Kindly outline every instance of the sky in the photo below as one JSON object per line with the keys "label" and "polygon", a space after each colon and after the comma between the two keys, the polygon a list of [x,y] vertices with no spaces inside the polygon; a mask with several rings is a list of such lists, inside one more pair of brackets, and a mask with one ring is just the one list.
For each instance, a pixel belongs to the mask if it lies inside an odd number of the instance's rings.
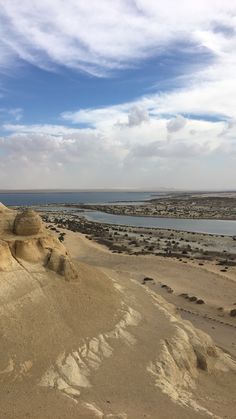
{"label": "sky", "polygon": [[150,189],[166,188],[189,189],[236,189],[236,0],[164,0],[91,0],[87,2],[80,0],[0,0],[0,189],[74,188],[78,189],[103,188]]}

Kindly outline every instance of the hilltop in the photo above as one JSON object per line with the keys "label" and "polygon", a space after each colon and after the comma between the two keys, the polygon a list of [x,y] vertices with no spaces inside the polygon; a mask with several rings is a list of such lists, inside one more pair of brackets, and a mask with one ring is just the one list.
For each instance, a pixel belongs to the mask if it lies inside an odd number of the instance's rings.
{"label": "hilltop", "polygon": [[235,401],[232,389],[236,383],[236,364],[233,358],[216,346],[210,337],[179,316],[174,307],[148,288],[139,284],[128,275],[119,277],[115,272],[96,267],[72,258],[66,249],[53,233],[48,231],[38,215],[32,210],[17,212],[0,205],[0,212],[0,395],[1,417],[9,419],[21,419],[96,418],[140,419],[145,418],[177,418],[185,419],[215,417],[233,418]]}

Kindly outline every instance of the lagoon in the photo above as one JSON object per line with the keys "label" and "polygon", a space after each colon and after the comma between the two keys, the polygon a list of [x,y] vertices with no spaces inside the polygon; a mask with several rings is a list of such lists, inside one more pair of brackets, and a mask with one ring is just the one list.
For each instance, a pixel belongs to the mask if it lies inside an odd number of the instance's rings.
{"label": "lagoon", "polygon": [[88,220],[97,222],[120,225],[140,227],[150,228],[169,229],[181,231],[195,232],[202,233],[222,235],[232,236],[236,236],[236,220],[226,220],[192,219],[163,218],[159,217],[146,217],[138,216],[118,215],[110,214],[99,211],[85,211],[79,216],[84,215]]}

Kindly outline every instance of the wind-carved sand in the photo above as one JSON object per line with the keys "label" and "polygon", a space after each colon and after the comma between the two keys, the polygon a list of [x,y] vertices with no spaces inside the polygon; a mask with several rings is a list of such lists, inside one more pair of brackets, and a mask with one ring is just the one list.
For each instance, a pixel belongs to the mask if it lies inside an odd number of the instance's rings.
{"label": "wind-carved sand", "polygon": [[[177,313],[174,307],[150,289],[140,284],[128,275],[120,275],[112,270],[100,269],[72,259],[64,247],[53,234],[47,231],[36,213],[29,211],[19,214],[1,205],[0,210],[0,393],[1,416],[8,419],[29,417],[33,419],[86,418],[173,418],[227,417],[234,418],[235,396],[233,389],[236,383],[236,365],[234,359],[217,347],[209,336],[182,319]],[[82,242],[75,236],[78,253]]]}
{"label": "wind-carved sand", "polygon": [[111,357],[113,352],[112,340],[117,339],[122,339],[126,345],[132,345],[136,343],[134,336],[126,330],[128,326],[137,326],[141,317],[139,313],[129,307],[124,310],[124,317],[115,325],[114,329],[104,334],[101,334],[89,340],[84,340],[83,344],[77,350],[72,352],[68,355],[64,353],[59,356],[54,366],[51,366],[42,378],[39,385],[55,388],[66,393],[68,395],[75,399],[80,395],[80,388],[87,387],[92,387],[89,381],[89,377],[93,370],[97,370],[105,358]]}

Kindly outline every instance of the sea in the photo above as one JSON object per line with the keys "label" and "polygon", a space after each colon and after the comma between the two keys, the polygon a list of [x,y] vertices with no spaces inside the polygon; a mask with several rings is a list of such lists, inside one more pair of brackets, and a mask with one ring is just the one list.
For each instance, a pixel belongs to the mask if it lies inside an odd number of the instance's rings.
{"label": "sea", "polygon": [[0,202],[7,206],[26,206],[37,205],[60,204],[79,204],[84,203],[95,204],[127,202],[136,203],[145,201],[164,194],[161,192],[153,193],[155,192],[121,191],[72,191],[74,192],[66,191],[61,192],[53,191],[47,191],[41,192],[35,191],[23,192],[0,192]]}

